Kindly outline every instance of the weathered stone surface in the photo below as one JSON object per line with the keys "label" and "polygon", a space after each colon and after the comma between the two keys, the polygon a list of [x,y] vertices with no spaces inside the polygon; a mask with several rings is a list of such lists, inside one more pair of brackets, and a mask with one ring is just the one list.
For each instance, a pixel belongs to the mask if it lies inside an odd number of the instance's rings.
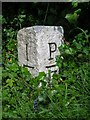
{"label": "weathered stone surface", "polygon": [[60,26],[34,26],[32,27],[24,28],[19,31],[17,35],[18,47],[18,56],[19,64],[28,67],[29,71],[31,72],[33,76],[37,76],[39,72],[43,72],[43,71],[47,73],[49,68],[52,72],[54,72],[58,70],[58,69],[55,65],[55,63],[56,55],[59,54],[58,47],[63,42],[62,37],[63,39],[63,28]]}

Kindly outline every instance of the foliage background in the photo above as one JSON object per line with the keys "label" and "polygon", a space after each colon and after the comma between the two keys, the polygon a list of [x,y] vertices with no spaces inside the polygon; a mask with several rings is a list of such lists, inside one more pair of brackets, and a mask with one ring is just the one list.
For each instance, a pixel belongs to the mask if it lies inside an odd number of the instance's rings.
{"label": "foliage background", "polygon": [[[86,3],[42,3],[36,2],[38,3],[21,3],[3,3],[2,8],[2,18],[3,34],[2,36],[3,40],[2,42],[3,52],[2,56],[3,60],[3,75],[2,81],[3,91],[2,95],[3,101],[3,119],[6,118],[50,118],[65,119],[63,118],[72,119],[78,119],[76,120],[84,119],[89,120],[90,116],[90,104],[89,106],[90,100],[90,92],[89,69],[90,51],[89,47],[90,43],[89,40],[90,34],[90,20],[89,16],[90,10],[90,2]],[[35,78],[33,78],[26,68],[23,68],[18,65],[17,48],[17,34],[18,30],[24,27],[29,27],[35,25],[60,25],[64,27],[65,33],[65,44],[58,48],[60,49],[61,55],[57,57],[57,64],[60,70],[60,74],[54,75],[53,74],[52,83],[48,82],[48,86],[45,80],[50,80],[47,78],[45,73],[41,73]],[[42,82],[42,87],[38,88],[39,82]]]}

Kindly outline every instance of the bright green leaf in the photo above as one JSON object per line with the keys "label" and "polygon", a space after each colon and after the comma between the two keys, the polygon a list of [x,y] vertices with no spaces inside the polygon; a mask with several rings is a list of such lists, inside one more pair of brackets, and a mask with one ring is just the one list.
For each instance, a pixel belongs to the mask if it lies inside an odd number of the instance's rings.
{"label": "bright green leaf", "polygon": [[81,9],[79,9],[74,12],[74,13],[79,14],[81,13]]}
{"label": "bright green leaf", "polygon": [[74,14],[70,13],[71,14],[67,14],[65,17],[71,24],[75,24],[77,21],[78,16],[79,17],[75,12]]}
{"label": "bright green leaf", "polygon": [[8,86],[12,87],[13,85],[14,80],[12,79],[7,79],[6,82],[8,85]]}
{"label": "bright green leaf", "polygon": [[78,6],[78,2],[72,2],[72,5],[74,8]]}

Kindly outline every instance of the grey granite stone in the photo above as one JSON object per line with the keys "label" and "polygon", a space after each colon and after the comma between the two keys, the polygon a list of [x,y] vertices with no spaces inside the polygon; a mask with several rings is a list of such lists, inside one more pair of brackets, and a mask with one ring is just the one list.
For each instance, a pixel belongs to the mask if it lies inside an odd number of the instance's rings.
{"label": "grey granite stone", "polygon": [[34,27],[30,27],[24,28],[20,30],[19,31],[17,35],[18,47],[18,57],[19,65],[26,66],[32,74],[33,76],[37,76],[39,72],[43,72],[43,71],[47,73],[49,69],[53,72],[58,71],[58,69],[55,62],[56,58],[56,54],[57,55],[59,54],[58,47],[59,46],[61,45],[63,41],[63,37],[64,31],[62,27],[60,26],[32,26]]}

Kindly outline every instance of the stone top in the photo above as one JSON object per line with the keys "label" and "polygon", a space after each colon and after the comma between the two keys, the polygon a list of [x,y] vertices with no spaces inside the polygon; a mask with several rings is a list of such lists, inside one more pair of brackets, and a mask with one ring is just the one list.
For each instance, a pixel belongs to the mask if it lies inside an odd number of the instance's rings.
{"label": "stone top", "polygon": [[[58,47],[62,44],[63,40],[64,31],[62,27],[63,26],[32,26],[34,27],[29,27],[21,29],[18,33],[17,35],[18,45],[18,56],[19,64],[22,65],[26,65],[30,71],[34,76],[38,75],[38,73],[43,71],[46,72],[49,70],[47,69],[52,69],[52,71],[56,70],[57,69],[55,65],[56,55],[60,54],[59,53]],[[28,67],[29,66],[31,67]]]}

